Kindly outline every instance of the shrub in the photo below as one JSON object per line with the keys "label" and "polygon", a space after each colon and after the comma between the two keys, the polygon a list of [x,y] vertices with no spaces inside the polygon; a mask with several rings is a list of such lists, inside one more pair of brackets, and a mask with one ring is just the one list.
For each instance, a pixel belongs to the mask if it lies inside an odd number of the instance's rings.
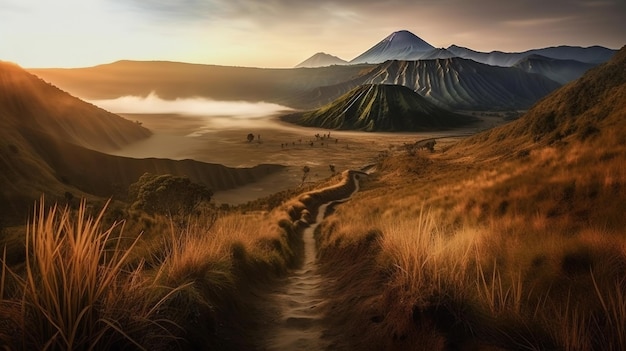
{"label": "shrub", "polygon": [[146,173],[141,176],[137,182],[132,184],[129,188],[129,196],[134,199],[133,208],[143,210],[151,214],[167,214],[186,215],[190,214],[204,202],[209,202],[213,194],[213,192],[201,184],[193,183],[189,178],[170,175],[157,175]]}

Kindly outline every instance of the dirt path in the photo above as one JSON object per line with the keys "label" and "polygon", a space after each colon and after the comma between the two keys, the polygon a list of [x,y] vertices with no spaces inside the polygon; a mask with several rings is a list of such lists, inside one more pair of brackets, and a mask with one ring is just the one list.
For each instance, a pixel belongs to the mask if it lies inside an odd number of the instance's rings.
{"label": "dirt path", "polygon": [[[322,293],[323,287],[326,283],[326,279],[318,271],[316,242],[314,236],[315,229],[324,218],[328,207],[334,203],[347,201],[349,197],[345,199],[332,201],[321,205],[314,223],[303,232],[304,250],[303,266],[291,274],[283,285],[272,294],[271,298],[276,304],[276,310],[279,315],[275,321],[274,330],[264,346],[268,350],[325,350],[331,346],[332,340],[323,337],[325,327],[323,323],[323,306],[325,299]],[[359,190],[359,182],[358,177],[352,177],[356,187],[352,195]]]}

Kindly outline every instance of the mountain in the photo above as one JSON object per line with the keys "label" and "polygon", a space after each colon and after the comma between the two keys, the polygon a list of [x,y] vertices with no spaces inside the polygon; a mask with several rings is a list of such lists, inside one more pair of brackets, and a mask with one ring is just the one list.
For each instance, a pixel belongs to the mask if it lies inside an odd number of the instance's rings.
{"label": "mountain", "polygon": [[563,84],[567,83],[580,77],[588,70],[597,65],[589,63],[586,63],[574,60],[566,60],[550,58],[536,54],[532,54],[522,59],[513,65],[513,67],[519,68],[529,73],[535,73],[543,75],[548,78]]}
{"label": "mountain", "polygon": [[276,103],[292,107],[290,97],[295,94],[307,92],[317,87],[336,84],[352,79],[372,67],[367,65],[357,65],[333,66],[313,68],[273,69],[223,66],[157,61],[119,61],[113,63],[84,68],[64,69],[30,69],[29,71],[67,91],[87,99],[111,99],[123,96],[146,96],[153,93],[164,99],[171,99],[191,97],[200,97],[223,101],[262,101]]}
{"label": "mountain", "polygon": [[34,201],[44,193],[49,200],[63,201],[65,191],[80,196],[125,198],[129,185],[146,172],[187,176],[193,181],[203,184],[215,191],[232,188],[252,182],[283,167],[275,165],[260,165],[252,168],[238,169],[188,160],[177,161],[165,159],[138,159],[113,156],[91,149],[108,149],[120,147],[129,142],[150,136],[150,132],[141,126],[75,98],[12,64],[0,62],[0,225],[15,223],[22,224]]}
{"label": "mountain", "polygon": [[524,58],[531,55],[538,55],[550,58],[565,60],[574,60],[586,63],[597,64],[605,62],[615,54],[616,50],[614,50],[599,46],[584,47],[564,46],[552,47],[530,50],[522,52],[509,53],[500,51],[484,52],[475,51],[464,47],[453,45],[446,49],[451,52],[456,56],[463,58],[471,59],[475,61],[491,65],[508,67],[512,66]]}
{"label": "mountain", "polygon": [[4,118],[4,122],[9,126],[17,126],[44,132],[56,138],[85,147],[98,150],[109,150],[116,149],[127,144],[150,136],[151,132],[138,124],[90,104],[70,95],[54,86],[27,72],[20,67],[10,63],[0,62],[0,104]]}
{"label": "mountain", "polygon": [[322,52],[318,52],[309,58],[295,66],[295,68],[309,68],[322,67],[334,65],[344,65],[348,63],[348,62],[338,57],[328,54]]}
{"label": "mountain", "polygon": [[425,131],[455,128],[469,124],[475,120],[471,117],[459,115],[443,109],[433,104],[408,88],[398,85],[366,84],[355,88],[331,103],[316,110],[302,113],[298,113],[282,117],[283,120],[305,126],[343,130],[358,130],[371,132],[378,131],[402,132],[409,131]]}
{"label": "mountain", "polygon": [[492,66],[461,58],[412,61],[388,61],[373,68],[352,80],[335,85],[317,88],[305,94],[301,94],[294,103],[303,106],[318,107],[333,100],[357,86],[364,84],[394,84],[406,86],[440,107],[456,110],[496,110],[525,109],[531,106],[540,99],[559,87],[558,83],[538,74],[527,73],[517,68]]}
{"label": "mountain", "polygon": [[434,49],[434,47],[409,31],[403,30],[392,33],[388,36],[368,50],[350,61],[350,64],[367,63],[381,63],[390,60],[413,60],[418,59],[428,52]]}
{"label": "mountain", "polygon": [[587,63],[596,64],[607,62],[618,50],[609,49],[601,46],[582,47],[572,46],[558,46],[556,47],[551,47],[526,51],[526,53],[531,55],[535,54],[551,58],[565,60],[570,59]]}
{"label": "mountain", "polygon": [[529,148],[538,145],[561,143],[572,141],[595,143],[602,149],[624,145],[626,105],[626,47],[623,47],[611,60],[586,72],[582,77],[549,95],[530,109],[524,116],[513,122],[467,139],[458,147],[465,148],[477,145],[483,150],[493,150],[493,152],[504,152]]}

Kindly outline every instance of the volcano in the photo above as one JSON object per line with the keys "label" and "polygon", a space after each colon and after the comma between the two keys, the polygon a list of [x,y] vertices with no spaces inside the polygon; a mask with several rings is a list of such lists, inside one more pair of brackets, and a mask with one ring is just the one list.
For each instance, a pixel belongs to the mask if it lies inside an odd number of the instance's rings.
{"label": "volcano", "polygon": [[362,54],[350,61],[350,64],[367,63],[381,63],[390,60],[416,60],[435,49],[436,48],[409,31],[403,30],[391,34]]}

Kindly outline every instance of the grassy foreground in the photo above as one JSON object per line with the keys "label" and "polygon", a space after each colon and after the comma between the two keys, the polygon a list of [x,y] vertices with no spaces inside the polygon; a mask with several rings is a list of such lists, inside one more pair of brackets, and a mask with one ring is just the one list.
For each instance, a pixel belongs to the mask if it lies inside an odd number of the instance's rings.
{"label": "grassy foreground", "polygon": [[[25,230],[25,261],[21,264],[8,265],[5,247],[0,274],[0,345],[9,349],[65,350],[70,349],[214,349],[245,350],[253,348],[259,321],[262,317],[255,293],[297,264],[303,248],[300,233],[311,221],[319,204],[348,195],[354,188],[346,173],[328,181],[338,184],[300,194],[269,211],[223,213],[218,216],[200,216],[181,227],[164,218],[131,215],[129,221],[107,223],[107,206],[93,215],[84,200],[77,210],[46,205],[42,198]],[[144,230],[142,234],[130,232]]]}
{"label": "grassy foreground", "polygon": [[624,350],[626,346],[626,239],[624,235],[626,204],[626,148],[622,146],[608,150],[597,147],[602,141],[543,146],[514,157],[475,156],[476,152],[460,152],[454,148],[439,154],[420,152],[415,155],[398,153],[382,161],[379,174],[368,181],[347,206],[341,207],[318,228],[318,243],[322,263],[333,284],[327,290],[330,302],[329,322],[345,341],[347,349],[362,350],[526,349],[539,350]]}

